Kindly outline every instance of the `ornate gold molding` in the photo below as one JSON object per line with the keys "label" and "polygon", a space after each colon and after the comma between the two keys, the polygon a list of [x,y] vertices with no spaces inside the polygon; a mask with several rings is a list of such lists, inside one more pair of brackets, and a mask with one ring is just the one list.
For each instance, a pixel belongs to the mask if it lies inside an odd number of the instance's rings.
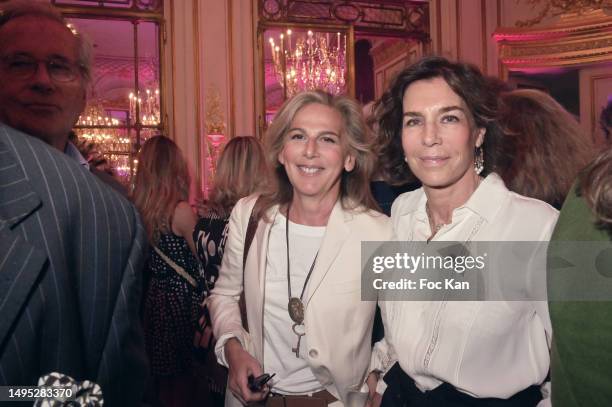
{"label": "ornate gold molding", "polygon": [[[538,12],[537,16],[531,19],[521,20],[517,21],[515,25],[518,27],[531,27],[541,22],[547,15],[556,16],[562,15],[569,16],[581,16],[586,13],[590,12],[594,10],[612,6],[612,0],[522,0],[526,4],[531,5],[532,11],[538,5],[544,3],[542,9]],[[518,4],[521,0],[517,0]]]}
{"label": "ornate gold molding", "polygon": [[594,10],[583,14],[579,19],[574,16],[563,18],[557,24],[547,27],[532,29],[500,28],[494,34],[494,39],[498,42],[500,60],[507,69],[530,68],[549,66],[566,66],[597,62],[612,61],[612,16],[608,16],[601,10]]}
{"label": "ornate gold molding", "polygon": [[333,24],[351,24],[356,31],[362,32],[383,33],[400,37],[415,38],[423,42],[429,42],[429,2],[415,1],[379,0],[375,2],[366,0],[257,0],[259,21],[266,23],[276,22],[274,23]]}

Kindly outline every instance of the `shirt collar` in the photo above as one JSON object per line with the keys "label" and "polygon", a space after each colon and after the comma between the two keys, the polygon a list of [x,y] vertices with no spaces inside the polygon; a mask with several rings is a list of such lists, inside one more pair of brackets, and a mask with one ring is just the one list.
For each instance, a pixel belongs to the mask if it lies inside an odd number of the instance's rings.
{"label": "shirt collar", "polygon": [[[504,200],[505,195],[509,192],[500,176],[495,173],[490,173],[480,184],[465,204],[455,209],[455,211],[466,209],[485,219],[488,223],[492,221],[500,207],[500,203]],[[413,212],[417,221],[427,222],[426,204],[427,198],[422,187],[414,211],[408,211],[402,214],[403,215]]]}
{"label": "shirt collar", "polygon": [[82,166],[89,170],[90,166],[88,162],[78,149],[72,142],[68,141],[64,150],[64,153],[70,157],[75,160]]}

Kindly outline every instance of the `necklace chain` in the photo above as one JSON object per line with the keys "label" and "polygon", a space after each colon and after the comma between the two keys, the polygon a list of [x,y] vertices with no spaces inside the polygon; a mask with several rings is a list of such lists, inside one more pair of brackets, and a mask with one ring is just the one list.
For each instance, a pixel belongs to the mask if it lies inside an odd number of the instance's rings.
{"label": "necklace chain", "polygon": [[437,224],[433,222],[433,218],[427,201],[425,206],[426,208],[426,212],[431,225],[433,226],[434,233],[436,233],[444,226],[448,225],[450,223],[439,223]]}
{"label": "necklace chain", "polygon": [[[293,297],[291,291],[291,276],[290,265],[289,242],[289,222],[290,203],[287,208],[286,225],[286,244],[287,266],[288,295],[290,302]],[[302,302],[306,287],[311,276],[318,256],[318,250],[309,270],[300,294],[299,298],[296,298],[303,307]],[[302,320],[298,323],[301,324]],[[297,320],[293,322],[298,322]]]}

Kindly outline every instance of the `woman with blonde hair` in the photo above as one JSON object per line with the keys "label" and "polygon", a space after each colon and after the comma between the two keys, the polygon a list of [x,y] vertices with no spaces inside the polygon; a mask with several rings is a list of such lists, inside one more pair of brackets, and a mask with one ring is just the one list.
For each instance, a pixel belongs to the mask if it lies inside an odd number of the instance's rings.
{"label": "woman with blonde hair", "polygon": [[154,136],[145,142],[139,153],[138,166],[132,198],[140,212],[150,244],[150,254],[148,265],[149,281],[145,296],[144,311],[145,339],[153,376],[159,391],[159,397],[165,406],[189,406],[193,390],[192,367],[192,344],[200,299],[197,288],[198,270],[192,233],[196,223],[196,216],[188,203],[190,182],[188,167],[179,149],[173,141],[163,136]]}
{"label": "woman with blonde hair", "polygon": [[500,174],[509,189],[523,195],[545,201],[557,208],[560,207],[579,171],[585,167],[593,157],[592,141],[584,132],[575,118],[548,94],[535,89],[520,89],[501,94],[500,123],[503,131],[502,148],[505,154],[503,162],[500,166]]}
{"label": "woman with blonde hair", "polygon": [[247,136],[239,136],[231,139],[224,147],[217,162],[214,180],[214,184],[210,198],[199,212],[200,218],[195,228],[193,235],[199,258],[204,267],[207,290],[213,289],[218,276],[228,231],[228,222],[231,211],[238,200],[260,190],[265,184],[267,177],[267,170],[264,152],[260,143],[255,137]]}
{"label": "woman with blonde hair", "polygon": [[[319,91],[301,93],[288,100],[278,112],[266,135],[266,152],[269,166],[274,169],[270,187],[259,197],[252,196],[241,200],[235,205],[230,218],[228,239],[219,278],[209,300],[215,336],[219,338],[215,351],[219,362],[229,367],[228,387],[234,397],[225,400],[232,403],[264,402],[266,406],[299,405],[319,406],[334,405],[363,406],[369,393],[361,391],[371,354],[371,335],[376,304],[372,301],[361,301],[361,242],[367,240],[390,240],[391,228],[387,217],[373,210],[376,206],[369,189],[369,182],[374,163],[371,151],[371,138],[358,104],[347,96],[335,96]],[[267,385],[257,386],[254,382],[264,372],[275,375]],[[246,319],[243,324],[238,300],[243,292],[246,304]]]}

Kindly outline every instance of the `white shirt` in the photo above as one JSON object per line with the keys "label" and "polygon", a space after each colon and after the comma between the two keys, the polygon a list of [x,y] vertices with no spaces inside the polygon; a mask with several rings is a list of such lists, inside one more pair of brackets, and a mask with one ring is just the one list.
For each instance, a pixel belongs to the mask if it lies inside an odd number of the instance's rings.
{"label": "white shirt", "polygon": [[[372,367],[385,371],[397,359],[402,369],[413,379],[421,391],[432,390],[444,382],[450,383],[459,390],[476,397],[507,398],[532,385],[542,385],[549,370],[549,351],[552,332],[547,306],[544,301],[484,302],[470,301],[428,302],[381,302],[386,337],[376,348]],[[452,224],[443,226],[432,240],[447,241],[549,241],[559,212],[546,203],[508,191],[500,177],[493,173],[484,180],[466,203],[453,211]],[[432,235],[425,207],[427,198],[422,188],[399,196],[392,206],[392,220],[396,236],[401,241],[409,240],[424,241]],[[388,351],[392,357],[380,355]]]}
{"label": "white shirt", "polygon": [[[306,334],[301,339],[300,344],[299,359],[292,350],[297,344],[297,335],[292,331],[293,322],[288,313],[288,299],[286,239],[286,217],[279,213],[275,219],[270,232],[265,281],[263,338],[264,348],[264,371],[277,374],[272,380],[272,391],[284,394],[305,394],[320,391],[324,388],[314,375],[306,359],[308,350]],[[325,227],[306,226],[289,222],[289,247],[291,279],[291,297],[300,297],[307,275],[318,251],[325,232]]]}

